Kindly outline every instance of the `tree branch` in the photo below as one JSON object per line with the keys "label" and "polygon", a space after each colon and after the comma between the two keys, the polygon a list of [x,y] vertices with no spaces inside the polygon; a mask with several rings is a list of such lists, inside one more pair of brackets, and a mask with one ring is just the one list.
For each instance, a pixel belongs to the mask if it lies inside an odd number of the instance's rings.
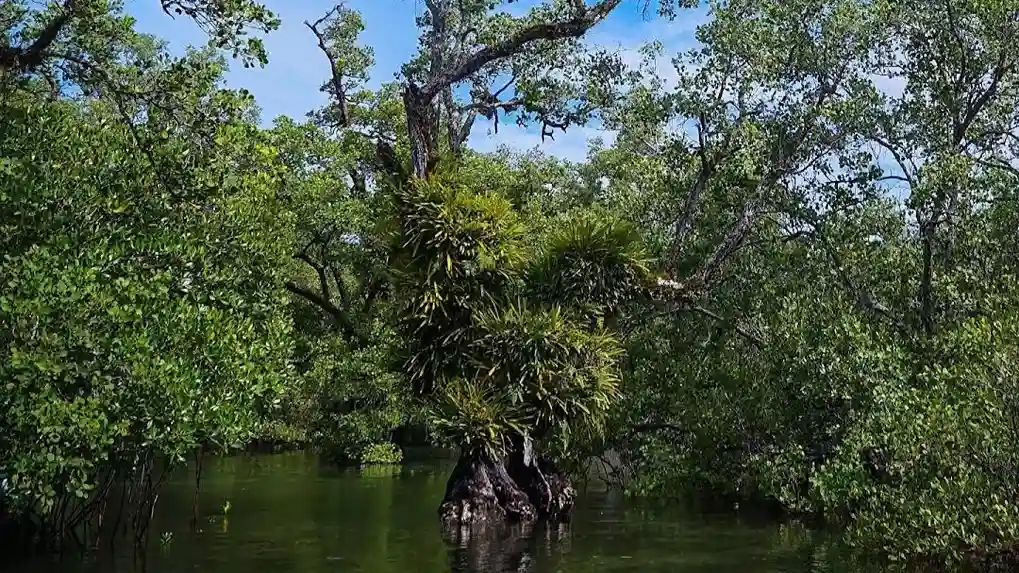
{"label": "tree branch", "polygon": [[56,40],[61,31],[73,17],[76,6],[76,0],[68,0],[60,7],[60,13],[51,20],[43,29],[35,40],[29,45],[23,48],[8,46],[0,46],[0,68],[18,72],[28,72],[34,70],[43,62],[46,51]]}
{"label": "tree branch", "polygon": [[331,83],[337,103],[339,107],[338,116],[339,124],[345,128],[350,126],[348,105],[346,95],[346,90],[343,84],[343,78],[335,58],[328,48],[323,34],[318,27],[337,12],[342,7],[342,3],[336,5],[313,23],[304,20],[304,25],[309,28],[316,37],[318,46],[329,62],[331,74]]}
{"label": "tree branch", "polygon": [[742,327],[733,320],[727,319],[703,307],[697,305],[690,307],[692,311],[705,316],[722,323],[731,325],[734,331],[760,349],[764,347],[764,342],[762,338],[756,334]]}
{"label": "tree branch", "polygon": [[341,309],[337,307],[317,293],[299,285],[292,281],[287,281],[284,286],[290,292],[303,298],[327,313],[333,319],[334,323],[348,342],[357,346],[363,345],[364,341],[354,326],[348,315]]}
{"label": "tree branch", "polygon": [[973,122],[989,103],[992,97],[996,95],[999,89],[1001,81],[1013,66],[1007,60],[1008,50],[1002,49],[992,74],[991,82],[987,89],[968,105],[965,115],[955,129],[953,145],[959,146],[963,141],[966,134]]}
{"label": "tree branch", "polygon": [[508,38],[494,45],[482,48],[453,68],[445,70],[434,76],[419,90],[419,96],[422,100],[430,102],[444,89],[461,81],[478,71],[491,62],[514,55],[529,43],[539,40],[554,40],[580,37],[588,30],[607,16],[623,0],[602,0],[590,8],[585,7],[573,18],[564,22],[536,24],[519,31]]}
{"label": "tree branch", "polygon": [[[915,171],[916,167],[912,165],[912,170],[907,167],[905,155],[895,148],[890,141],[884,139],[876,135],[872,135],[870,138],[872,141],[891,153],[897,164],[903,173],[903,177],[912,187],[916,184],[912,173]],[[910,159],[910,165],[912,162]]]}
{"label": "tree branch", "polygon": [[757,218],[761,206],[759,197],[747,202],[735,224],[706,260],[690,279],[684,281],[684,288],[691,294],[699,292],[716,281],[723,265],[738,251],[749,234]]}
{"label": "tree branch", "polygon": [[331,297],[327,279],[324,267],[313,260],[303,251],[295,257],[311,266],[316,271],[319,281],[321,295],[324,300],[331,303]]}
{"label": "tree branch", "polygon": [[681,215],[675,224],[673,234],[673,243],[670,255],[671,264],[676,267],[682,254],[686,238],[692,226],[702,194],[708,185],[713,175],[719,159],[715,153],[709,151],[706,133],[708,129],[706,116],[702,112],[698,117],[698,148],[696,154],[700,162],[700,168],[694,183],[685,196]]}
{"label": "tree branch", "polygon": [[333,268],[331,271],[332,276],[337,289],[341,304],[346,308],[350,308],[353,306],[351,303],[347,287],[339,270]]}

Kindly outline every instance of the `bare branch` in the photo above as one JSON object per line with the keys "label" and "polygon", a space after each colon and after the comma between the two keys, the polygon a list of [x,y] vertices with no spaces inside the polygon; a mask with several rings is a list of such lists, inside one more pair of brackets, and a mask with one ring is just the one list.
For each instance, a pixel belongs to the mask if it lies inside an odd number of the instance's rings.
{"label": "bare branch", "polygon": [[492,93],[493,97],[498,98],[503,93],[517,81],[517,76],[515,72],[508,81],[500,88]]}
{"label": "bare branch", "polygon": [[1010,174],[1015,178],[1019,179],[1019,169],[1000,159],[995,158],[990,160],[986,160],[977,158],[974,158],[974,161],[985,168],[997,170],[1002,170]]}
{"label": "bare branch", "polygon": [[343,83],[343,77],[335,58],[327,46],[324,34],[319,28],[325,21],[334,15],[342,8],[343,4],[341,3],[336,5],[312,24],[306,20],[304,23],[316,37],[318,46],[329,62],[331,74],[331,83],[336,101],[339,108],[339,124],[343,127],[349,127],[349,113],[345,87]]}
{"label": "bare branch", "polygon": [[897,164],[902,172],[905,179],[911,186],[915,185],[915,181],[913,177],[916,167],[910,162],[912,166],[912,170],[907,166],[905,155],[893,146],[891,142],[873,134],[870,138],[872,141],[891,153]]}

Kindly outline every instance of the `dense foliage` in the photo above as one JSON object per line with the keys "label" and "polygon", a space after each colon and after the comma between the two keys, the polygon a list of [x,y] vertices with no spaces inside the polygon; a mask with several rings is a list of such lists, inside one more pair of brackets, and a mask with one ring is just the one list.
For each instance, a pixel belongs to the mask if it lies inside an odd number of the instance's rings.
{"label": "dense foliage", "polygon": [[[246,65],[266,60],[255,31],[272,31],[280,22],[255,1],[162,0],[163,9],[192,18],[210,34],[211,47],[172,58],[158,40],[137,34],[118,2],[70,0],[45,6],[15,0],[0,5],[0,404],[0,521],[25,517],[58,536],[94,518],[114,482],[153,492],[154,460],[177,462],[194,453],[273,441],[323,448],[343,462],[399,462],[401,436],[422,433],[465,452],[446,493],[458,519],[485,507],[521,517],[568,511],[572,499],[567,470],[581,470],[591,455],[617,460],[624,487],[643,496],[710,495],[731,503],[756,502],[842,524],[853,544],[892,558],[949,560],[1019,555],[1019,409],[1016,366],[1019,145],[1019,1],[1002,0],[711,0],[691,51],[676,55],[672,82],[653,69],[668,55],[652,40],[635,60],[582,37],[625,3],[620,0],[537,2],[528,10],[508,2],[427,0],[417,21],[421,43],[395,81],[367,88],[374,56],[360,41],[361,15],[342,4],[306,26],[331,70],[321,89],[330,100],[303,120],[280,118],[264,126],[248,93],[223,88],[224,48]],[[466,143],[477,120],[538,126],[542,139],[587,121],[616,133],[612,144],[596,143],[581,164],[518,151],[477,154]],[[662,1],[659,18],[689,18],[689,1]]]}
{"label": "dense foliage", "polygon": [[[740,2],[717,6],[713,22],[701,28],[706,49],[690,57],[700,65],[680,82],[679,99],[658,95],[662,121],[696,111],[700,140],[690,151],[665,146],[664,161],[690,161],[689,183],[706,189],[701,233],[718,228],[708,220],[734,208],[728,164],[746,165],[743,148],[727,148],[758,121],[802,122],[796,97],[829,84],[823,108],[813,111],[816,133],[802,142],[794,168],[781,175],[763,202],[754,234],[732,263],[726,283],[678,313],[638,325],[630,342],[628,403],[618,423],[646,431],[619,444],[638,474],[633,488],[650,495],[692,489],[763,501],[847,524],[851,540],[900,558],[1012,552],[1016,541],[1015,483],[1013,337],[1015,225],[1015,62],[1019,54],[1005,39],[1014,34],[1016,5],[1009,3]],[[638,175],[645,191],[668,198],[673,182],[667,174],[649,184],[644,173],[612,173],[626,202]],[[619,146],[594,160],[612,166],[641,150]],[[687,99],[683,82],[720,87],[718,92]],[[707,115],[731,109],[731,100],[746,106],[747,118]],[[659,203],[636,217],[654,227]]]}
{"label": "dense foliage", "polygon": [[574,424],[596,424],[616,395],[618,340],[587,316],[611,308],[617,297],[634,283],[641,285],[642,260],[630,256],[639,237],[631,232],[606,232],[616,221],[575,220],[536,251],[523,244],[527,229],[506,198],[451,188],[434,179],[398,194],[400,231],[396,238],[395,258],[406,307],[400,318],[410,343],[404,373],[419,394],[439,394],[442,413],[436,419],[437,426],[452,443],[498,452],[514,433],[541,437],[557,431],[568,432]]}
{"label": "dense foliage", "polygon": [[[0,111],[5,119],[0,210],[3,290],[0,294],[0,340],[5,355],[0,365],[0,466],[10,478],[4,501],[14,509],[71,521],[85,518],[97,482],[123,478],[151,465],[154,455],[182,459],[197,447],[226,449],[250,442],[287,381],[292,341],[281,280],[289,253],[282,247],[293,234],[292,218],[277,216],[277,172],[269,167],[272,152],[253,126],[227,118],[205,128],[208,141],[197,147],[190,132],[179,136],[172,121],[151,110],[144,124],[126,124],[107,101],[46,101],[13,89],[0,98]],[[243,111],[232,93],[209,91],[207,105],[234,116]],[[146,153],[138,153],[138,140],[147,141]]]}

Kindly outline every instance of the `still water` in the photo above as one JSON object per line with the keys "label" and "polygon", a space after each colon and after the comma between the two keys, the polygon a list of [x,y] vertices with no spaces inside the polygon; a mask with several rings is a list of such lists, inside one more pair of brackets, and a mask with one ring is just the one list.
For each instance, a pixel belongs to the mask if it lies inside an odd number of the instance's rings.
{"label": "still water", "polygon": [[[603,573],[614,572],[669,573],[862,572],[861,568],[850,568],[821,536],[798,526],[740,520],[730,515],[702,515],[687,511],[642,508],[594,484],[580,495],[571,525],[557,528],[536,527],[533,531],[501,531],[459,542],[443,540],[436,512],[452,462],[441,460],[419,460],[395,468],[342,470],[323,464],[311,454],[290,453],[209,459],[205,464],[198,524],[191,529],[193,473],[183,471],[168,482],[158,506],[145,565],[147,573],[339,573],[358,572],[381,573]],[[24,562],[9,570],[19,573],[109,573],[137,570],[129,550],[110,556]]]}

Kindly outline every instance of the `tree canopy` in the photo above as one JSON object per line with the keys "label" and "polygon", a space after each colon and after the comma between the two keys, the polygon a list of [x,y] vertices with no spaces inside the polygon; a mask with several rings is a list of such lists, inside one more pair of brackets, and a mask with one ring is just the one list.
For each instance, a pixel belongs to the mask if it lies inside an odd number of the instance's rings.
{"label": "tree canopy", "polygon": [[[1019,546],[1016,373],[1019,140],[1019,2],[1010,0],[711,0],[689,51],[674,55],[675,82],[662,81],[648,64],[666,57],[655,37],[640,52],[641,63],[584,37],[624,5],[623,0],[549,0],[509,13],[510,0],[425,0],[417,19],[419,45],[393,81],[373,85],[374,53],[360,38],[365,20],[343,3],[302,25],[330,70],[321,87],[329,102],[301,118],[259,118],[252,94],[223,82],[230,55],[243,66],[266,63],[261,37],[281,22],[255,0],[160,2],[166,13],[192,19],[209,34],[210,45],[173,58],[162,40],[138,33],[119,1],[64,0],[44,5],[16,0],[0,7],[0,379],[0,515],[43,525],[52,541],[93,531],[114,484],[128,484],[153,504],[161,475],[155,464],[264,442],[317,448],[346,463],[397,463],[409,441],[445,444],[462,451],[440,511],[446,523],[566,517],[575,501],[572,481],[595,455],[617,453],[620,485],[643,497],[709,495],[731,502],[757,502],[835,522],[860,549],[907,561],[1013,558]],[[511,150],[482,154],[469,146],[470,129],[481,120],[537,127],[536,142],[586,124],[615,133],[578,162]],[[638,3],[649,17],[684,19],[693,2]]]}

